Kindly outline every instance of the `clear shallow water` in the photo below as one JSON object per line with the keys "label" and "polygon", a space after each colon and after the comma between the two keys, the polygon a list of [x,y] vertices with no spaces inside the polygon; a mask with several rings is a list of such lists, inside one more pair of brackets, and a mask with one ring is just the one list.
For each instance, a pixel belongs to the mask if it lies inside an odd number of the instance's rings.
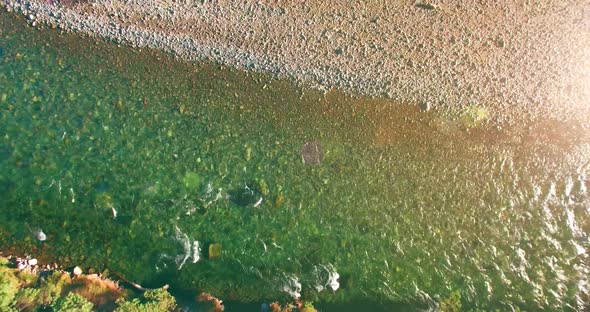
{"label": "clear shallow water", "polygon": [[[3,12],[0,16],[0,233],[0,247],[70,264],[105,269],[147,286],[169,283],[178,289],[207,291],[227,300],[256,301],[300,292],[304,299],[327,302],[359,301],[407,302],[430,307],[453,291],[460,291],[465,306],[579,309],[588,301],[588,256],[590,223],[588,126],[546,120],[502,129],[480,121],[473,107],[452,116],[420,111],[417,106],[332,93],[324,94],[258,75],[241,73],[208,65],[187,65],[151,51],[138,52],[50,30],[33,31]],[[339,290],[317,290],[329,286],[334,272],[339,273]],[[38,242],[35,229],[42,229],[48,239]],[[197,261],[195,240],[201,250]]]}

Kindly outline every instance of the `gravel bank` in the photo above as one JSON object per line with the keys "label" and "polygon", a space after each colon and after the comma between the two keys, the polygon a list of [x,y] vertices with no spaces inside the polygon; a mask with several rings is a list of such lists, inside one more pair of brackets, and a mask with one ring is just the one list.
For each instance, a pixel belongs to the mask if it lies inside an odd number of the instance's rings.
{"label": "gravel bank", "polygon": [[243,69],[269,73],[309,83],[318,88],[327,89],[334,87],[353,92],[375,96],[384,96],[404,102],[428,104],[434,109],[456,111],[468,105],[486,106],[496,120],[511,122],[541,118],[590,120],[590,2],[573,0],[513,1],[473,1],[469,0],[420,2],[375,0],[369,3],[346,1],[219,1],[71,0],[5,0],[1,4],[8,10],[21,12],[33,23],[48,23],[64,29],[93,34],[129,45],[162,49],[191,61],[208,60]]}

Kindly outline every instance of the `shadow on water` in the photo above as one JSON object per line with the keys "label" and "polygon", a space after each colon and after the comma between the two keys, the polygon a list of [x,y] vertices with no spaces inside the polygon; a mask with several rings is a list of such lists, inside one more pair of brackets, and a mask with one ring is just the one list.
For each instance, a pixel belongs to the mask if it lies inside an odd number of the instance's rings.
{"label": "shadow on water", "polygon": [[[47,261],[110,270],[138,283],[159,287],[165,282],[190,294],[205,291],[223,299],[229,304],[300,295],[328,311],[415,309],[395,302],[436,305],[453,293],[459,293],[464,306],[538,309],[581,308],[588,299],[588,260],[590,142],[588,125],[545,120],[507,126],[495,124],[486,108],[475,104],[457,112],[443,113],[416,105],[348,95],[334,90],[324,93],[258,74],[232,71],[213,64],[186,64],[156,51],[122,48],[54,30],[31,30],[21,18],[0,14],[0,194],[0,248],[27,253]],[[42,245],[22,230],[24,222],[48,235]],[[236,309],[258,309],[259,305],[236,305]]]}

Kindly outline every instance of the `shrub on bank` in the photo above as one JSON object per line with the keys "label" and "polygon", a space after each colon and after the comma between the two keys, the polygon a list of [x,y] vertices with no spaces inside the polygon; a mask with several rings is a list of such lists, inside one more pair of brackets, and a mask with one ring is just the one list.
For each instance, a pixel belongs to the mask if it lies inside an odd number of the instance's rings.
{"label": "shrub on bank", "polygon": [[69,273],[60,271],[44,272],[37,274],[14,268],[10,268],[8,259],[0,256],[0,311],[36,311],[40,309],[49,309],[56,312],[89,312],[101,307],[107,310],[113,310],[123,312],[138,312],[142,311],[159,312],[175,311],[177,307],[174,297],[163,289],[146,290],[142,297],[130,300],[130,293],[120,290],[114,282],[89,275],[82,275],[72,278]]}

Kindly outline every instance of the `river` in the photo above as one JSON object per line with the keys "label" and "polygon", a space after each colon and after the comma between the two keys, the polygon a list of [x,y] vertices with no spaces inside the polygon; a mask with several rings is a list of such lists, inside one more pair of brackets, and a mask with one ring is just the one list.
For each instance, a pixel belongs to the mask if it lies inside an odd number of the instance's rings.
{"label": "river", "polygon": [[[464,307],[581,310],[589,303],[590,139],[588,124],[541,119],[525,124],[506,126],[487,119],[488,111],[475,105],[445,114],[409,103],[351,95],[334,90],[325,93],[287,81],[210,64],[188,64],[156,51],[127,48],[49,29],[32,29],[20,18],[2,12],[0,22],[0,248],[30,254],[51,261],[111,271],[144,285],[170,284],[177,289],[206,291],[227,300],[250,302],[294,296],[321,303],[374,302],[381,304],[401,303],[430,308],[453,293],[460,293]],[[47,236],[45,241],[38,241],[39,229]]]}

